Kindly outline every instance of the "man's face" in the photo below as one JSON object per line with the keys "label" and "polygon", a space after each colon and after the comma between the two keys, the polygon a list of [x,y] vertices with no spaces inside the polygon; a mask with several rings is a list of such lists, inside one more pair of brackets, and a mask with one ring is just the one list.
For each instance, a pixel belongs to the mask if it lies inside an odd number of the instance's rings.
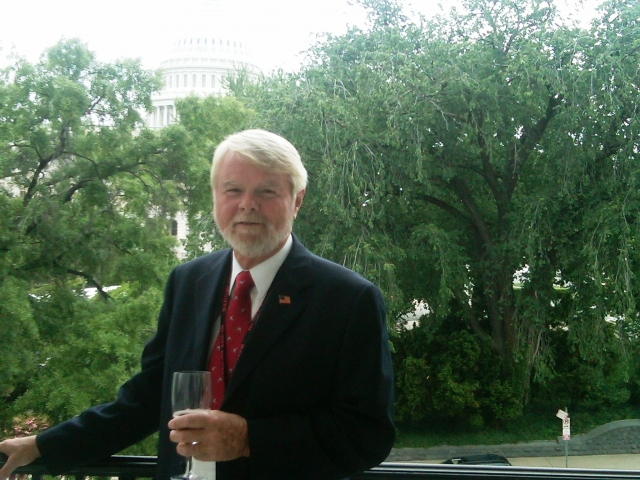
{"label": "man's face", "polygon": [[232,246],[238,259],[238,255],[252,259],[254,265],[268,258],[275,253],[283,246],[291,231],[293,222],[301,205],[304,194],[304,190],[293,197],[291,184],[287,175],[268,172],[248,162],[241,156],[233,152],[228,152],[222,159],[213,195],[214,205],[214,218],[223,236]]}

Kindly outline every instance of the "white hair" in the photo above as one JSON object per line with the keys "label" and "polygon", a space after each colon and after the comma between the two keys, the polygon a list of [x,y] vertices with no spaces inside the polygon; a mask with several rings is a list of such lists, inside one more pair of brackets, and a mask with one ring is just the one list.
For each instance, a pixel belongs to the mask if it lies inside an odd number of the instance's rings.
{"label": "white hair", "polygon": [[307,187],[307,172],[302,163],[299,153],[291,143],[279,135],[261,129],[251,129],[229,135],[216,149],[213,158],[211,170],[211,188],[215,190],[221,162],[227,153],[232,152],[240,155],[247,161],[261,168],[270,173],[285,174],[289,176],[294,196]]}

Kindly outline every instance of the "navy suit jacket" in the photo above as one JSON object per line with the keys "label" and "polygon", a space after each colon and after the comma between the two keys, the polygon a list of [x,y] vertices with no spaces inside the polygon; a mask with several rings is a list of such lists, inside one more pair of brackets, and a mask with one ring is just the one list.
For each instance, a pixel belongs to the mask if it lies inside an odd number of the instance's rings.
{"label": "navy suit jacket", "polygon": [[[394,441],[392,371],[382,295],[375,286],[352,271],[311,254],[294,238],[291,251],[276,275],[227,388],[221,409],[247,418],[251,457],[217,463],[217,479],[339,479],[379,464],[388,454]],[[45,463],[54,474],[109,456],[159,430],[158,479],[165,479],[182,470],[182,460],[168,436],[167,424],[171,417],[170,391],[173,371],[206,369],[213,321],[219,315],[224,287],[230,271],[231,250],[222,250],[185,263],[175,268],[169,277],[155,335],[144,348],[141,371],[122,386],[114,402],[91,408],[74,418],[38,435],[37,443]]]}

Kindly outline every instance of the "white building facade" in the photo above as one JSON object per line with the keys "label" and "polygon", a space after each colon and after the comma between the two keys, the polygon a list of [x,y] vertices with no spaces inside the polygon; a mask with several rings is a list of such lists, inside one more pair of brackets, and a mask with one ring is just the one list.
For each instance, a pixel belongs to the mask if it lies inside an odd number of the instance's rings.
{"label": "white building facade", "polygon": [[234,18],[221,0],[195,0],[192,10],[188,8],[170,48],[160,66],[164,81],[163,89],[152,96],[153,111],[148,114],[147,125],[152,128],[161,128],[175,122],[176,118],[175,100],[190,95],[204,97],[210,95],[222,95],[226,93],[225,80],[227,76],[243,72],[252,80],[257,80],[260,74],[260,69],[253,60],[247,45],[235,23],[240,22],[241,18]]}

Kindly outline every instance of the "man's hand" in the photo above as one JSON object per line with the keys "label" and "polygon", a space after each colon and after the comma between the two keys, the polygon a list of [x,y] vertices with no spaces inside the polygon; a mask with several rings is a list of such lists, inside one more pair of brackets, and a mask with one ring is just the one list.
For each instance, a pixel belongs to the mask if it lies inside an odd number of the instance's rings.
{"label": "man's hand", "polygon": [[232,460],[244,456],[249,456],[249,447],[247,425],[246,419],[238,415],[216,410],[206,412],[194,412],[174,418],[167,425],[171,428],[170,439],[178,444],[177,451],[180,455],[193,457],[202,461],[221,461]]}
{"label": "man's hand", "polygon": [[8,479],[12,472],[17,468],[28,464],[41,456],[36,443],[36,435],[33,436],[10,439],[0,442],[0,451],[8,456],[6,463],[0,471],[0,480],[4,480]]}

